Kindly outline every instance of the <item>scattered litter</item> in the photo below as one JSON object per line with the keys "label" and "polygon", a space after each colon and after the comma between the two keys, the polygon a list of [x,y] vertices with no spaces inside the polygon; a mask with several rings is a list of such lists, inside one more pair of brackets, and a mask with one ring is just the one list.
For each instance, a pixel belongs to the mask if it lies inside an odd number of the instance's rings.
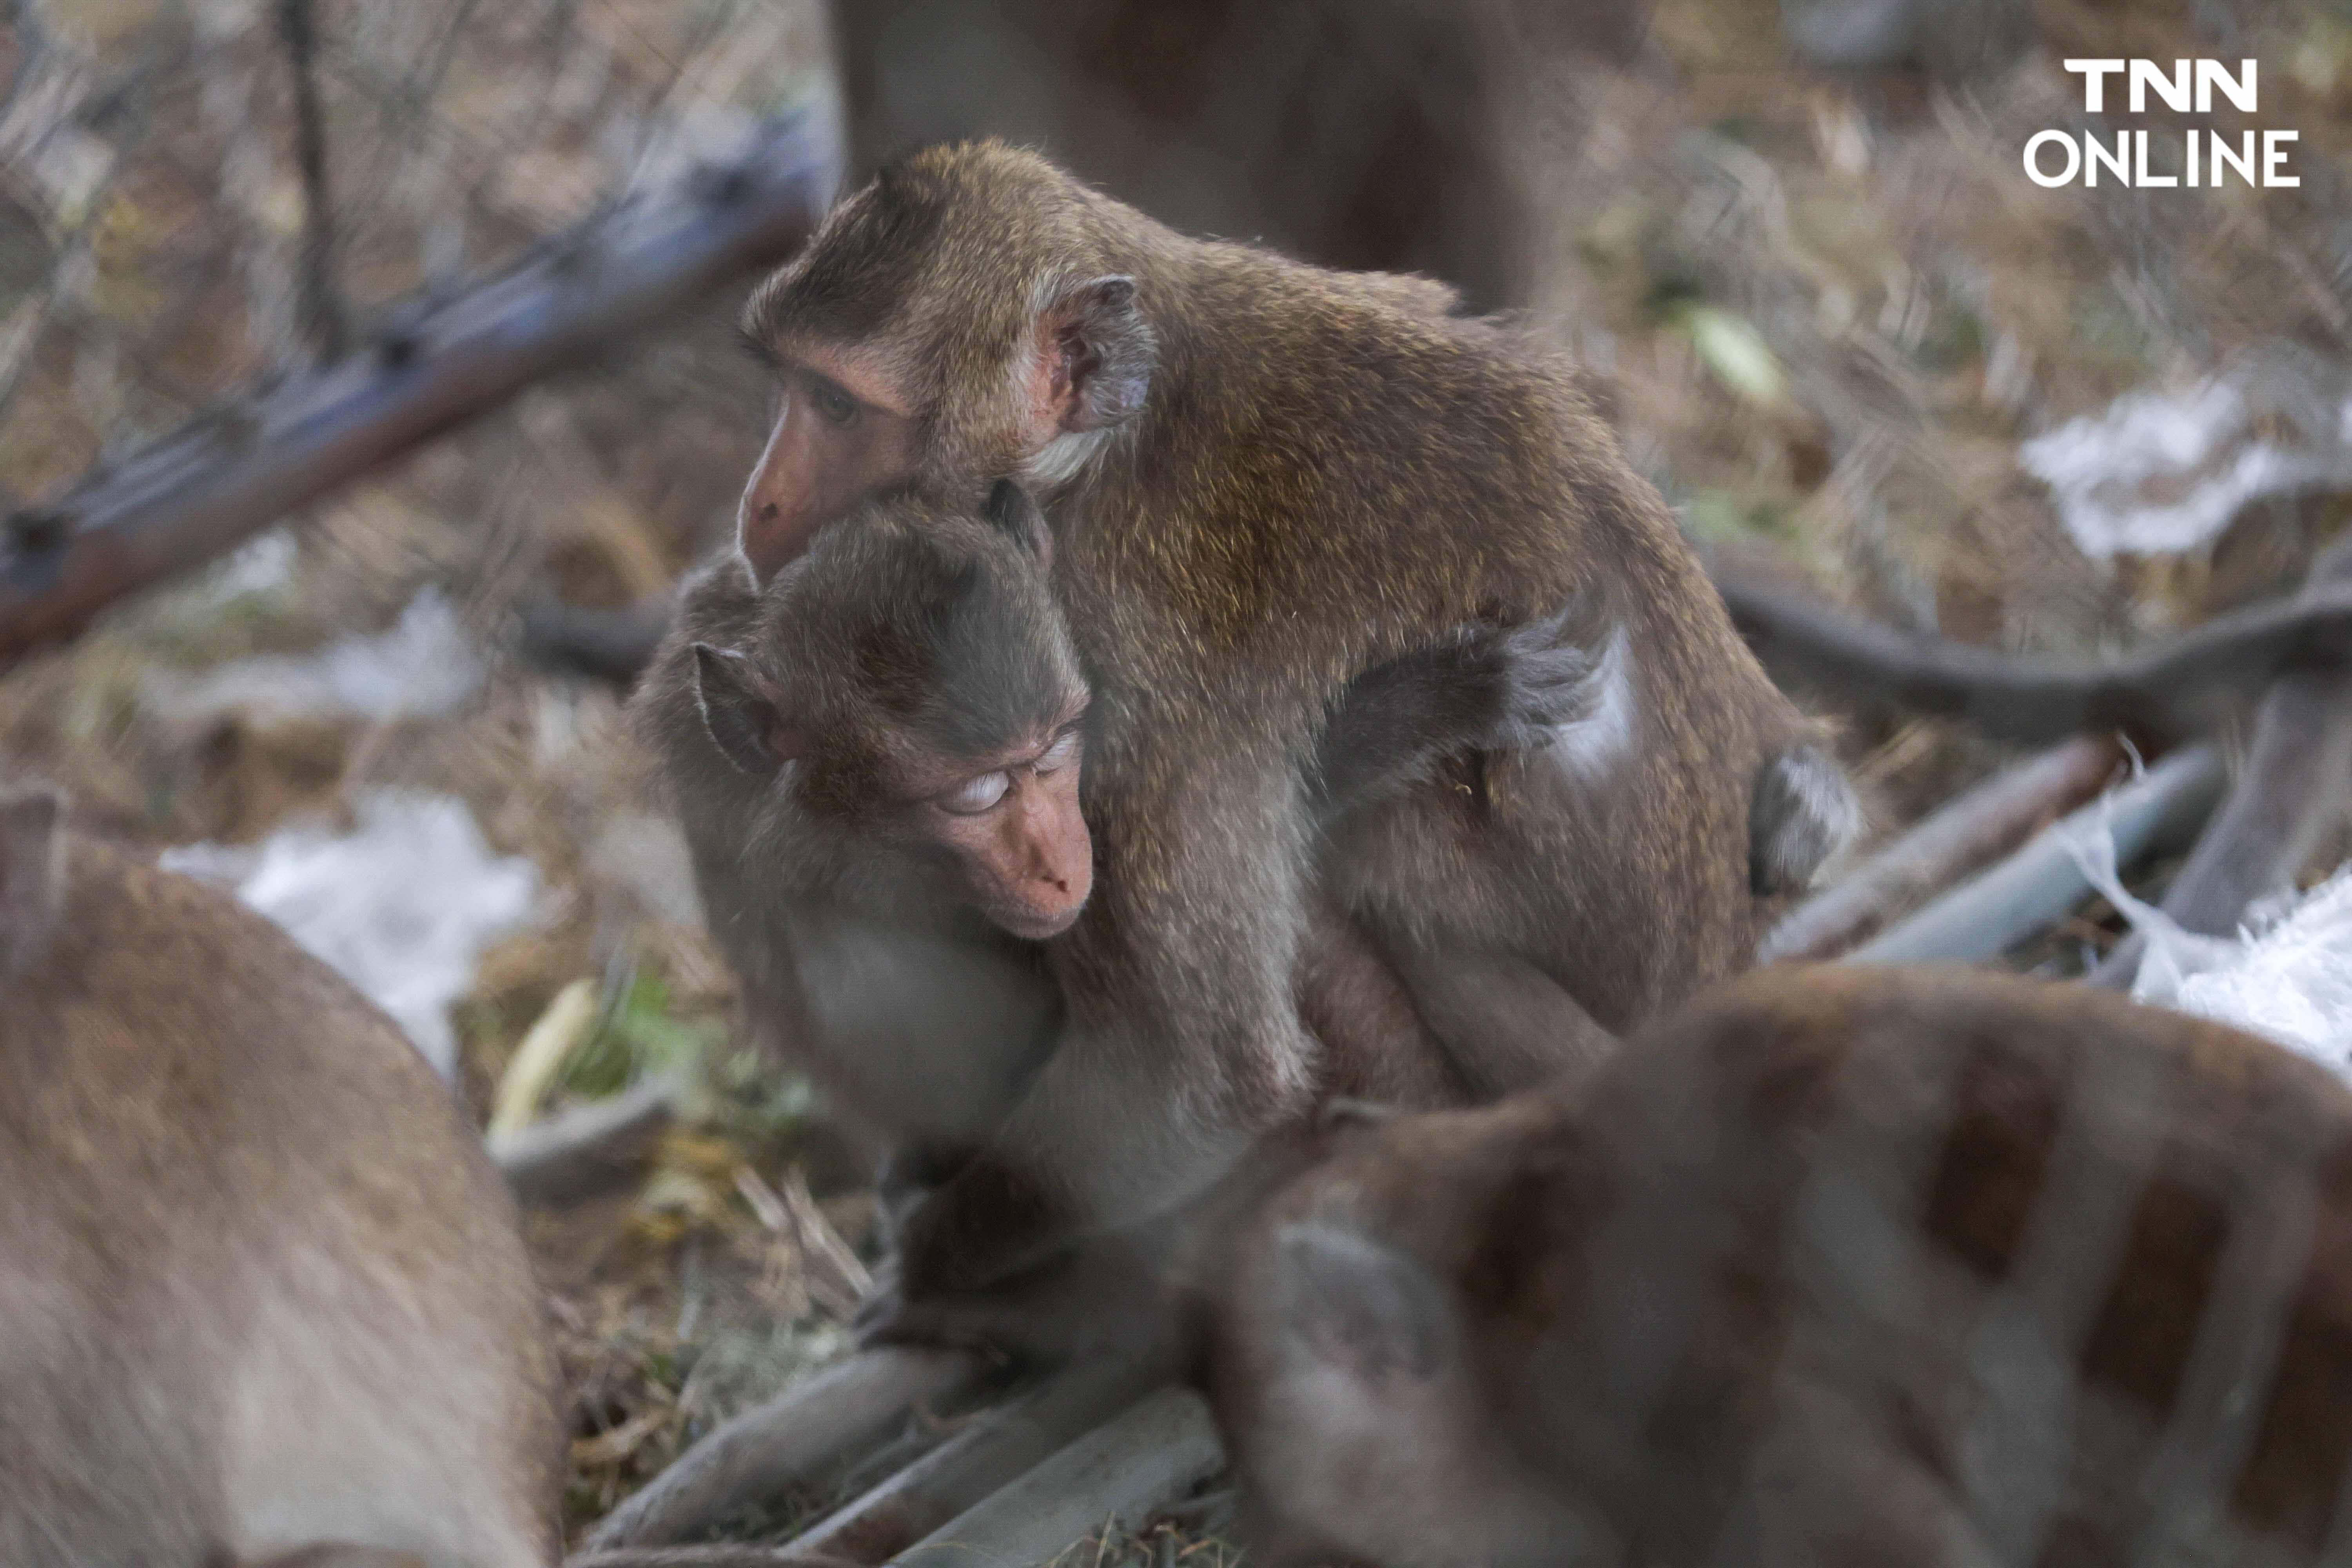
{"label": "scattered litter", "polygon": [[2020,445],[2020,465],[2049,486],[2062,522],[2084,554],[2095,559],[2190,552],[2214,541],[2250,500],[2316,488],[2352,474],[2344,444],[2352,431],[2352,407],[2347,407],[2325,442],[2304,447],[2288,447],[2258,434],[2244,374],[2210,377],[2176,391],[2132,393],[2119,397],[2102,414],[2078,418]]}
{"label": "scattered litter", "polygon": [[2186,931],[2162,910],[2131,895],[2116,875],[2113,835],[2103,829],[2069,840],[2086,878],[2123,914],[2146,943],[2132,993],[2133,997],[2258,1033],[2352,1077],[2352,864],[2311,890],[2256,906],[2236,937],[2212,937]]}
{"label": "scattered litter", "polygon": [[598,992],[595,981],[579,978],[563,986],[526,1034],[509,1063],[497,1089],[486,1131],[492,1135],[516,1132],[531,1122],[570,1055],[593,1031],[598,1016]]}
{"label": "scattered litter", "polygon": [[184,723],[202,723],[232,712],[283,720],[350,717],[376,721],[450,716],[474,699],[484,679],[485,665],[477,646],[447,598],[437,587],[427,586],[415,596],[393,626],[382,633],[341,637],[308,655],[258,657],[228,662],[196,676],[167,669],[148,670],[143,678],[143,699],[150,708]]}
{"label": "scattered litter", "polygon": [[250,850],[203,843],[166,852],[162,863],[170,869],[233,884],[242,900],[274,921],[385,1010],[445,1079],[454,1073],[457,1047],[446,1009],[471,986],[479,954],[492,941],[530,921],[541,882],[530,860],[493,855],[464,802],[450,796],[383,788],[355,794],[355,830],[344,836],[316,821],[289,824]]}
{"label": "scattered litter", "polygon": [[299,552],[290,527],[281,526],[254,537],[202,574],[194,588],[209,605],[227,605],[238,599],[277,592],[289,583]]}

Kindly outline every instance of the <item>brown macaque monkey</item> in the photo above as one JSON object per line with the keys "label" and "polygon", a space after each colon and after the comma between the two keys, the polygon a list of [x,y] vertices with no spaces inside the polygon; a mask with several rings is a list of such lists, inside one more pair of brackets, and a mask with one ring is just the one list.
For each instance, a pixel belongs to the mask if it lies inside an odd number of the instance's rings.
{"label": "brown macaque monkey", "polygon": [[[1055,534],[1054,582],[1092,683],[1085,809],[1102,871],[1082,918],[1046,949],[1068,1016],[989,1151],[908,1215],[905,1289],[914,1297],[980,1290],[1087,1230],[1170,1208],[1214,1180],[1257,1134],[1305,1112],[1320,1077],[1292,991],[1311,900],[1324,888],[1398,971],[1465,1081],[1507,1089],[1602,1053],[1615,1032],[1748,962],[1769,905],[1752,895],[1751,807],[1769,763],[1803,744],[1803,725],[1749,657],[1656,493],[1632,471],[1562,360],[1502,325],[1415,309],[1399,289],[1174,233],[1022,152],[987,143],[931,150],[892,166],[835,211],[804,253],[755,294],[746,332],[777,364],[784,405],[743,500],[738,542],[758,582],[773,581],[856,500],[907,483],[974,496],[1006,476],[1038,488]],[[1318,832],[1307,780],[1324,724],[1351,679],[1473,622],[1524,628],[1566,607],[1586,663],[1576,720],[1542,748],[1452,760],[1425,783]],[[1822,791],[1786,790],[1778,808],[1812,809]]]}
{"label": "brown macaque monkey", "polygon": [[2266,1041],[2098,991],[1969,971],[1853,966],[1774,968],[1738,979],[1637,1037],[1582,1089],[1536,1092],[1477,1110],[1391,1118],[1341,1112],[1289,1157],[1305,1163],[1203,1260],[1208,1379],[1244,1498],[1253,1562],[1420,1564],[2086,1564],[2333,1562],[2352,1526],[2352,1094],[2336,1076]]}
{"label": "brown macaque monkey", "polygon": [[[739,971],[755,1030],[800,1053],[822,1079],[881,1131],[908,1142],[910,1170],[951,1164],[992,1131],[1052,1042],[1061,1008],[1039,946],[1077,920],[1093,881],[1091,843],[1080,805],[1089,693],[1049,584],[1052,537],[1032,500],[1003,480],[972,514],[908,494],[888,498],[831,529],[762,592],[738,558],[716,561],[687,586],[675,629],[637,700],[638,719],[665,765],[689,841],[712,929]],[[1507,634],[1474,626],[1369,671],[1342,692],[1315,760],[1314,809],[1327,821],[1393,794],[1457,751],[1527,747],[1576,714],[1585,662],[1549,621]],[[1331,1046],[1328,1089],[1433,1105],[1462,1093],[1416,1025],[1372,1015],[1349,932],[1328,930],[1301,961],[1300,1004]]]}
{"label": "brown macaque monkey", "polygon": [[25,788],[0,797],[0,1562],[26,1568],[236,1568],[236,1564],[546,1568],[557,1560],[561,1440],[539,1300],[504,1186],[445,1088],[391,1021],[273,925],[220,891],[163,871],[64,827],[57,794]]}

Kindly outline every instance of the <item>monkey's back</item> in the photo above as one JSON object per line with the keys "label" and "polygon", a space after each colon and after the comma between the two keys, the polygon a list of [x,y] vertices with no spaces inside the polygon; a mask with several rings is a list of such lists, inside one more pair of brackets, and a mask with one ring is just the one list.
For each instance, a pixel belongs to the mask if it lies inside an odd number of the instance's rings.
{"label": "monkey's back", "polygon": [[54,941],[30,966],[0,982],[0,1559],[34,1563],[201,1563],[216,1549],[243,1552],[338,1538],[499,1564],[551,1561],[556,1431],[538,1302],[506,1192],[445,1088],[386,1017],[272,925],[221,893],[79,837],[68,839],[65,899]]}
{"label": "monkey's back", "polygon": [[2094,992],[1974,973],[1851,967],[1767,971],[1722,989],[1635,1044],[1573,1119],[1595,1145],[1602,1200],[1551,1287],[1583,1325],[1539,1393],[1551,1448],[1571,1465],[1638,1419],[1651,1471],[1620,1495],[1638,1537],[1664,1561],[1696,1561],[1735,1541],[1755,1560],[2052,1563],[2309,1562],[2352,1527],[2337,1511],[2352,1455],[2352,1091],[2318,1067],[2235,1031]]}
{"label": "monkey's back", "polygon": [[1747,891],[1748,791],[1766,756],[1801,733],[1801,721],[1747,651],[1657,493],[1631,468],[1569,362],[1510,327],[1409,308],[1386,289],[1241,247],[1181,240],[1138,220],[1138,300],[1161,333],[1161,367],[1138,430],[1109,444],[1055,504],[1057,581],[1077,639],[1101,679],[1089,806],[1108,860],[1130,850],[1131,877],[1181,881],[1184,868],[1157,864],[1151,822],[1169,809],[1164,781],[1194,770],[1202,736],[1263,754],[1221,758],[1234,799],[1252,797],[1243,770],[1297,766],[1334,695],[1354,674],[1472,619],[1522,625],[1575,604],[1596,658],[1622,649],[1596,720],[1549,750],[1488,758],[1391,805],[1354,815],[1325,861],[1346,904],[1379,925],[1536,955],[1608,1028],[1622,1029],[1747,963],[1769,909]]}

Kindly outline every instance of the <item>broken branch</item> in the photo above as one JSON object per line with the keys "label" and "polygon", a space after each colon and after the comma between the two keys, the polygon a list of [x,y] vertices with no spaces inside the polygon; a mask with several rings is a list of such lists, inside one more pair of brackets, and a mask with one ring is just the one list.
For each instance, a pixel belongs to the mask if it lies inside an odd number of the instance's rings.
{"label": "broken branch", "polygon": [[[2212,937],[2231,935],[2255,900],[2286,889],[2331,830],[2342,823],[2352,797],[2352,670],[2326,668],[2287,672],[2275,682],[2259,707],[2247,759],[2232,791],[2166,891],[2160,908],[2186,931]],[[2127,990],[2137,976],[2145,943],[2133,932],[2087,978],[2092,984]],[[2306,580],[2306,596],[2352,581],[2352,540],[2335,544],[2315,563]]]}
{"label": "broken branch", "polygon": [[1734,622],[1767,668],[1781,684],[1808,684],[1861,704],[1960,718],[1989,737],[2046,745],[2077,733],[2124,730],[2165,744],[2197,737],[2255,698],[2283,669],[2300,663],[2336,663],[2352,657],[2352,585],[2336,584],[2319,594],[2283,597],[2225,615],[2155,647],[2110,663],[2079,664],[2019,657],[1875,624],[1717,561],[1710,566]]}
{"label": "broken branch", "polygon": [[601,1522],[585,1545],[595,1550],[670,1544],[723,1521],[736,1512],[845,1468],[885,1439],[917,1405],[957,1397],[980,1383],[986,1370],[981,1358],[971,1352],[896,1347],[861,1352],[796,1384],[778,1397],[740,1414],[705,1436]]}
{"label": "broken branch", "polygon": [[1759,947],[1759,963],[1828,960],[1864,942],[1948,887],[2007,855],[2055,818],[2083,804],[2099,790],[2122,759],[2122,748],[2111,738],[2083,735],[2006,769],[1948,801],[1848,875],[1784,916]]}
{"label": "broken branch", "polygon": [[363,353],[211,411],[113,467],[93,470],[53,501],[13,514],[0,527],[0,663],[78,630],[109,603],[213,559],[292,511],[411,448],[498,405],[531,383],[586,361],[731,276],[782,259],[810,233],[832,193],[838,159],[816,119],[797,116],[772,122],[737,164],[700,171],[670,190],[636,199],[544,245],[514,268],[441,302],[417,306]]}

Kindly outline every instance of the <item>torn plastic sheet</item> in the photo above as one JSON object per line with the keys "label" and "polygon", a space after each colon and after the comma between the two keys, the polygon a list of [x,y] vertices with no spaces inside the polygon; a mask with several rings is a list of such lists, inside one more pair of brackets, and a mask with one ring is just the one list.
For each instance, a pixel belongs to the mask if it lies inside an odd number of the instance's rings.
{"label": "torn plastic sheet", "polygon": [[477,644],[443,592],[430,585],[418,592],[392,626],[380,633],[343,637],[304,655],[271,655],[235,660],[196,674],[163,669],[147,671],[142,694],[146,706],[182,723],[207,721],[225,713],[247,713],[278,720],[350,717],[373,721],[446,717],[472,700],[482,686],[486,668]]}
{"label": "torn plastic sheet", "polygon": [[165,868],[231,884],[244,901],[276,922],[387,1012],[445,1079],[454,1074],[457,1048],[447,1009],[471,987],[481,952],[499,937],[531,921],[541,885],[536,868],[527,858],[497,856],[487,845],[466,803],[452,796],[384,788],[357,793],[354,801],[355,827],[345,835],[317,820],[291,822],[250,849],[204,843],[165,852]]}
{"label": "torn plastic sheet", "polygon": [[2217,539],[2248,501],[2335,484],[2352,473],[2345,445],[2352,431],[2352,405],[2334,410],[2333,426],[2295,446],[2259,433],[2255,407],[2246,392],[2250,372],[2207,378],[2179,389],[2125,394],[2099,414],[2080,417],[2020,445],[2019,464],[2049,486],[2059,517],[2078,548],[2094,560],[2195,551]]}
{"label": "torn plastic sheet", "polygon": [[2114,840],[2104,828],[2069,839],[2086,877],[2143,938],[2146,948],[2132,991],[2134,998],[2221,1022],[2266,1037],[2352,1076],[2352,865],[2343,868],[2310,891],[2258,905],[2235,937],[2213,937],[2186,931],[2162,910],[2130,894],[2116,874]]}

